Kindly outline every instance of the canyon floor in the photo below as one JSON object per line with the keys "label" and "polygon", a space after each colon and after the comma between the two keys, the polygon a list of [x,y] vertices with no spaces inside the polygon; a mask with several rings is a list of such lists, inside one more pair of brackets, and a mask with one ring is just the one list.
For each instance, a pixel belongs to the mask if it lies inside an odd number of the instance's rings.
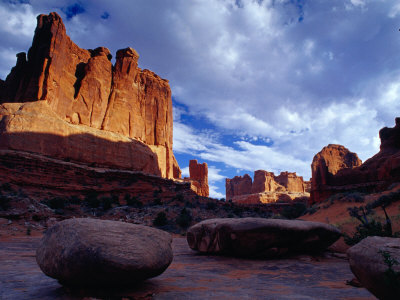
{"label": "canyon floor", "polygon": [[41,233],[34,231],[30,236],[21,234],[16,231],[15,235],[1,234],[0,239],[0,263],[1,267],[0,278],[0,299],[6,300],[17,299],[346,299],[350,300],[375,299],[366,289],[354,287],[346,284],[346,280],[351,280],[353,276],[344,255],[326,252],[318,256],[300,255],[282,259],[268,260],[254,260],[229,257],[199,255],[188,247],[185,238],[176,235],[173,240],[174,259],[171,265],[162,275],[127,289],[74,290],[62,286],[55,280],[44,275],[36,264],[35,257],[35,249],[41,237]]}

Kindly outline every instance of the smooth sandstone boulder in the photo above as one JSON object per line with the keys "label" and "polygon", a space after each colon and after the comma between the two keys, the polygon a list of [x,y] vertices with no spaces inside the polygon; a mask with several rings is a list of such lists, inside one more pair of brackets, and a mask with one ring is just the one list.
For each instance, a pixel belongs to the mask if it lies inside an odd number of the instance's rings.
{"label": "smooth sandstone boulder", "polygon": [[[400,298],[400,238],[379,237],[375,236],[373,237],[369,237],[352,247],[347,252],[351,270],[364,287],[368,289],[373,294],[380,299],[391,299],[395,300]],[[396,260],[398,264],[394,263],[392,267],[393,272],[390,276],[389,266],[385,263],[384,253],[389,253],[390,259]],[[397,272],[397,276],[393,274]]]}
{"label": "smooth sandstone boulder", "polygon": [[336,228],[330,225],[324,223],[295,220],[265,219],[261,218],[223,219],[211,219],[203,221],[189,228],[187,235],[187,240],[190,247],[194,250],[204,253],[222,254],[249,257],[273,257],[292,252],[316,252],[324,249],[336,241],[341,235],[340,231]]}
{"label": "smooth sandstone boulder", "polygon": [[170,234],[154,228],[121,222],[83,218],[64,220],[47,230],[36,253],[36,260],[41,269],[46,275],[56,279],[62,284],[84,286],[111,286],[133,284],[149,278],[157,276],[164,272],[172,261],[173,257],[171,245],[172,241]]}

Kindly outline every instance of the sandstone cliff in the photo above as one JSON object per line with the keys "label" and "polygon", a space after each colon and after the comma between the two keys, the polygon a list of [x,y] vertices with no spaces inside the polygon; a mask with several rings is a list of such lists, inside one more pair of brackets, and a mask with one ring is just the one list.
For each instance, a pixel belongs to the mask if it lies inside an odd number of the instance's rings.
{"label": "sandstone cliff", "polygon": [[183,181],[190,182],[191,184],[191,188],[196,194],[200,196],[207,197],[209,196],[208,173],[208,167],[207,163],[204,163],[200,164],[195,160],[190,160],[189,165],[189,178],[185,177]]}
{"label": "sandstone cliff", "polygon": [[284,172],[277,176],[272,172],[261,170],[254,171],[254,183],[248,173],[243,176],[236,176],[232,179],[226,179],[226,199],[235,202],[243,204],[248,204],[271,203],[282,201],[287,202],[299,197],[308,196],[308,193],[305,192],[305,185],[301,176],[297,176],[296,173]]}
{"label": "sandstone cliff", "polygon": [[[65,26],[58,14],[38,15],[38,22],[32,45],[27,56],[24,52],[17,55],[17,63],[5,80],[0,82],[0,103],[14,102],[20,105],[11,108],[10,104],[3,104],[0,117],[1,148],[29,151],[60,158],[76,160],[87,163],[98,163],[102,165],[106,160],[108,166],[122,167],[157,175],[168,178],[180,177],[180,171],[172,151],[172,107],[171,92],[168,82],[150,71],[138,68],[139,55],[132,47],[117,51],[115,66],[111,64],[111,53],[107,48],[101,47],[91,50],[81,49],[67,37]],[[32,139],[30,132],[66,137],[72,134],[87,132],[92,138],[87,137],[77,147],[67,148],[55,147],[55,141],[48,137],[49,146],[45,146],[44,138]],[[118,145],[107,150],[99,150],[101,143],[95,139],[124,142],[122,151]],[[21,105],[26,102],[34,102],[38,107]],[[25,141],[17,141],[23,132]],[[47,119],[43,124],[34,118]],[[55,130],[50,122],[58,123]],[[84,151],[79,154],[75,148],[79,148]]]}
{"label": "sandstone cliff", "polygon": [[333,176],[337,174],[339,170],[356,167],[362,164],[356,153],[351,152],[345,147],[340,145],[330,144],[322,149],[319,153],[314,156],[311,166],[312,174],[310,203],[321,202],[326,196],[324,191],[324,187],[331,184]]}
{"label": "sandstone cliff", "polygon": [[[342,146],[334,145],[338,150],[331,153],[334,155],[327,155],[326,148],[331,148],[330,146],[326,147],[319,153],[314,158],[312,166],[312,180],[311,203],[322,201],[332,195],[341,192],[357,191],[370,193],[383,191],[394,182],[400,181],[400,118],[396,118],[396,124],[394,128],[382,128],[379,133],[381,141],[380,151],[362,164],[356,155],[350,152]],[[326,161],[337,161],[331,164]]]}

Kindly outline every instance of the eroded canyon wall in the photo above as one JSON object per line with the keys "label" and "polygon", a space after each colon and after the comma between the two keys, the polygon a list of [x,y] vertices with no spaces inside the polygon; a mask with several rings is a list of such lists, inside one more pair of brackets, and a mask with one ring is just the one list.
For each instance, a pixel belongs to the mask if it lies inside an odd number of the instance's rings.
{"label": "eroded canyon wall", "polygon": [[[0,102],[2,103],[0,119],[1,140],[0,145],[4,149],[20,150],[84,162],[102,164],[107,160],[107,166],[137,170],[169,178],[180,177],[180,170],[172,151],[173,122],[171,92],[168,81],[148,70],[141,70],[138,66],[139,55],[132,47],[117,51],[115,66],[111,62],[111,53],[107,48],[101,47],[91,50],[80,49],[67,35],[65,27],[59,15],[55,13],[38,16],[36,29],[32,45],[27,55],[23,53],[17,54],[17,63],[5,80],[0,82]],[[85,150],[79,155],[74,149],[58,147],[49,145],[52,150],[45,149],[48,139],[41,139],[44,134],[66,137],[79,131],[89,135],[80,143],[87,143]],[[117,142],[116,146],[109,150],[99,150],[101,143],[98,138]],[[48,122],[33,121],[35,112]],[[14,107],[9,102],[18,103],[24,114]],[[27,102],[35,102],[39,108],[24,105]],[[23,132],[25,141],[17,141]],[[148,162],[138,165],[134,160]],[[119,147],[131,141],[133,145]],[[49,123],[53,122],[57,123],[56,129]],[[28,135],[29,131],[37,135]],[[97,152],[101,154],[83,152]],[[146,151],[145,157],[141,156]]]}
{"label": "eroded canyon wall", "polygon": [[322,149],[314,158],[311,166],[312,170],[312,182],[310,204],[320,202],[335,194],[343,192],[379,192],[384,190],[389,187],[392,183],[400,181],[400,118],[396,118],[395,123],[395,127],[391,128],[386,127],[380,130],[379,134],[381,141],[380,151],[375,155],[367,160],[362,164],[355,153],[352,153],[342,146],[338,145],[330,145]]}
{"label": "eroded canyon wall", "polygon": [[248,174],[241,176],[236,176],[231,179],[226,179],[226,199],[235,202],[245,204],[271,203],[279,201],[289,201],[298,197],[309,196],[305,191],[305,185],[302,177],[290,172],[282,172],[276,177],[273,172],[269,172],[264,170],[258,170],[254,172],[254,182]]}

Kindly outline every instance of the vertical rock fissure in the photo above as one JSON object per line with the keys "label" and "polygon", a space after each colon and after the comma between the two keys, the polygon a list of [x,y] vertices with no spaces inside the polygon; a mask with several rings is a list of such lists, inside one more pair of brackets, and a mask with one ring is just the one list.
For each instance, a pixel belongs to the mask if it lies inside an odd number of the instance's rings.
{"label": "vertical rock fissure", "polygon": [[114,79],[115,65],[112,66],[111,79],[110,92],[108,98],[107,105],[103,119],[101,123],[101,129],[104,130],[105,128],[105,124],[106,120],[109,116],[110,107],[112,106],[112,96],[114,93]]}

